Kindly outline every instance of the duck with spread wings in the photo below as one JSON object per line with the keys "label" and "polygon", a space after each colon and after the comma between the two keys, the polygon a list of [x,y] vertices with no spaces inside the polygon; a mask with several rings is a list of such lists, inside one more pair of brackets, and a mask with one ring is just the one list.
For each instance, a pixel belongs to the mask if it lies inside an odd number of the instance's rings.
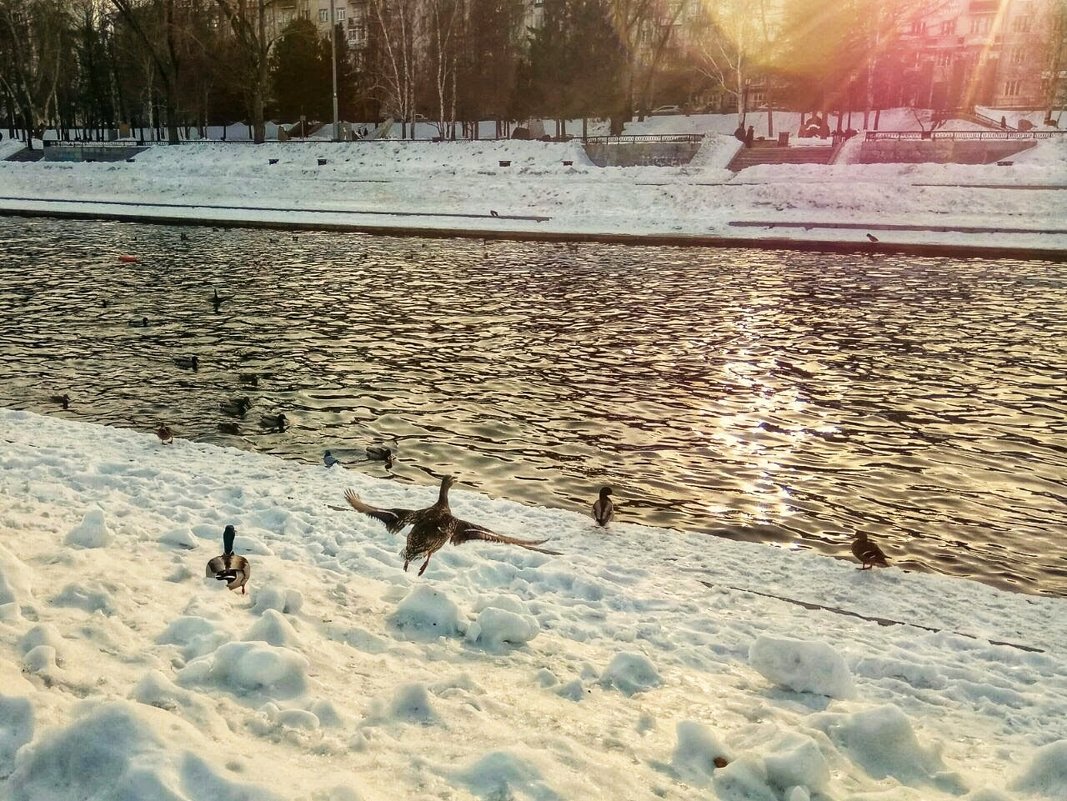
{"label": "duck with spread wings", "polygon": [[397,509],[380,509],[364,503],[354,491],[348,488],[345,493],[346,500],[354,509],[382,522],[390,533],[398,533],[410,525],[403,554],[405,572],[413,560],[425,556],[425,561],[417,572],[420,576],[424,573],[433,554],[450,542],[455,545],[474,540],[516,545],[530,550],[558,556],[559,552],[537,547],[549,540],[529,540],[499,535],[479,525],[467,522],[453,516],[448,503],[448,491],[455,482],[455,476],[446,476],[442,479],[438,501],[430,506],[419,510]]}

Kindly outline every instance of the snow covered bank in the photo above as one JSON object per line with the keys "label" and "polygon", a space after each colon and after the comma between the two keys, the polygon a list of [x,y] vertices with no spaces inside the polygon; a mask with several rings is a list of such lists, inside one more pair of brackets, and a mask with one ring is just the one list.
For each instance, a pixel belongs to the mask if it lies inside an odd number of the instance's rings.
{"label": "snow covered bank", "polygon": [[[291,143],[201,143],[153,147],[129,163],[0,163],[0,210],[105,213],[161,219],[347,226],[381,229],[465,230],[473,234],[652,235],[663,237],[785,238],[810,242],[845,242],[867,247],[867,226],[882,243],[939,244],[1067,251],[1067,190],[1067,142],[1045,141],[1015,158],[1012,165],[781,165],[752,167],[735,175],[724,168],[738,143],[731,135],[710,135],[692,163],[681,167],[595,167],[578,142],[550,143],[536,141]],[[861,226],[850,231],[833,227],[842,222]],[[781,223],[804,223],[799,228],[773,228]],[[737,227],[735,222],[760,223],[757,227]]]}
{"label": "snow covered bank", "polygon": [[[772,547],[617,523],[605,532],[572,512],[525,507],[453,490],[455,513],[509,535],[550,537],[561,558],[483,542],[440,551],[422,579],[401,570],[401,540],[343,505],[346,486],[379,506],[421,507],[436,498],[436,487],[403,487],[350,472],[184,441],[166,447],[149,435],[0,409],[0,797],[15,799],[365,799],[729,799],[733,801],[869,798],[992,801],[1063,798],[1067,790],[1067,632],[1065,600],[1005,593],[971,582],[889,570],[859,571],[851,563]],[[249,596],[241,596],[202,576],[228,522],[237,526],[236,550],[253,564]],[[857,615],[902,622],[883,626]]]}

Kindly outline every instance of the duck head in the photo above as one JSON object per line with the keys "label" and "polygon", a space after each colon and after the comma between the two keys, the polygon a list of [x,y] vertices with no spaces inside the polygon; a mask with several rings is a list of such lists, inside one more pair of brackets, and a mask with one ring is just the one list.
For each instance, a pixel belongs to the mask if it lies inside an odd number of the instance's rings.
{"label": "duck head", "polygon": [[613,494],[612,489],[607,486],[600,488],[599,497],[603,499]]}
{"label": "duck head", "polygon": [[227,525],[224,530],[223,534],[224,552],[225,555],[229,555],[233,553],[234,540],[236,535],[235,528],[233,525]]}

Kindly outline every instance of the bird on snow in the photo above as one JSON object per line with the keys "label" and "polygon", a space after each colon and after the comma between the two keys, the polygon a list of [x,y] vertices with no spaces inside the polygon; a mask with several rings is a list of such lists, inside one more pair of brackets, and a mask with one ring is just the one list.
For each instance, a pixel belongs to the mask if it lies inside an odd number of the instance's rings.
{"label": "bird on snow", "polygon": [[497,211],[495,210],[490,210],[490,213],[492,217],[499,217],[499,215]]}
{"label": "bird on snow", "polygon": [[276,433],[284,433],[287,429],[288,421],[285,413],[280,413],[276,415],[266,415],[261,418],[261,425],[266,428]]}
{"label": "bird on snow", "polygon": [[169,444],[173,442],[173,433],[169,426],[162,424],[154,431],[163,444]]}
{"label": "bird on snow", "polygon": [[871,243],[875,243],[879,242],[879,239],[873,235],[867,232],[866,236]]}
{"label": "bird on snow", "polygon": [[607,526],[614,516],[614,505],[609,496],[612,495],[612,489],[606,486],[601,488],[598,499],[594,503],[592,507],[592,513],[595,520],[600,526]]}
{"label": "bird on snow", "polygon": [[888,567],[887,557],[878,545],[868,539],[867,534],[861,531],[857,533],[855,539],[851,545],[851,551],[858,560],[862,562],[861,570],[870,569],[874,566]]}
{"label": "bird on snow", "polygon": [[195,355],[187,356],[175,357],[174,362],[179,368],[187,369],[198,370],[199,364],[199,358]]}
{"label": "bird on snow", "polygon": [[333,456],[330,450],[326,450],[323,457],[323,462],[326,467],[330,468],[337,464],[343,464],[340,460]]}
{"label": "bird on snow", "polygon": [[50,400],[53,402],[61,404],[61,405],[64,410],[69,409],[70,399],[68,392],[61,395],[54,395],[50,396]]}
{"label": "bird on snow", "polygon": [[250,577],[250,564],[246,558],[234,554],[233,550],[236,533],[233,525],[226,525],[223,535],[224,551],[222,555],[215,557],[208,561],[206,569],[206,577],[213,577],[217,580],[226,581],[228,589],[232,590],[241,589],[242,594],[246,594],[246,585]]}
{"label": "bird on snow", "polygon": [[448,503],[448,490],[455,482],[455,477],[449,475],[442,479],[438,501],[432,505],[419,510],[395,509],[380,509],[364,503],[352,489],[345,490],[345,498],[354,509],[382,522],[390,533],[398,533],[410,525],[403,554],[405,572],[412,560],[426,556],[418,572],[420,576],[424,573],[433,554],[450,542],[455,545],[474,540],[511,544],[542,553],[556,555],[560,553],[539,547],[548,539],[530,540],[499,535],[479,525],[467,522],[453,516]]}

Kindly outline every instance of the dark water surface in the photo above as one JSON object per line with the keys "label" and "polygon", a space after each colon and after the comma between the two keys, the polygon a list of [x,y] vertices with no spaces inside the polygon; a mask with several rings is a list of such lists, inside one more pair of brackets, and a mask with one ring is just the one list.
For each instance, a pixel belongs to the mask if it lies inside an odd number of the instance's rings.
{"label": "dark water surface", "polygon": [[[457,472],[462,485],[532,504],[587,510],[601,484],[613,485],[625,520],[848,555],[848,534],[861,527],[883,543],[899,566],[965,576],[1020,590],[1067,595],[1067,268],[1049,263],[729,250],[426,240],[332,233],[183,229],[108,223],[2,218],[0,222],[0,405],[149,430],[165,420],[182,436],[317,462],[326,448],[368,473],[429,485],[443,472]],[[389,472],[380,462],[360,461],[368,443],[394,446],[400,459]],[[264,432],[259,418],[283,410],[293,425],[285,434]],[[242,420],[222,412],[219,402],[245,394],[253,404]],[[197,372],[177,368],[173,357],[194,354],[202,364]],[[209,301],[213,287],[233,298],[215,315]],[[65,391],[73,401],[66,413],[48,398]],[[257,388],[240,384],[242,372],[263,375]],[[237,423],[240,434],[219,433],[219,422]],[[118,263],[122,253],[137,254],[141,263]],[[149,328],[129,326],[147,315]]]}

